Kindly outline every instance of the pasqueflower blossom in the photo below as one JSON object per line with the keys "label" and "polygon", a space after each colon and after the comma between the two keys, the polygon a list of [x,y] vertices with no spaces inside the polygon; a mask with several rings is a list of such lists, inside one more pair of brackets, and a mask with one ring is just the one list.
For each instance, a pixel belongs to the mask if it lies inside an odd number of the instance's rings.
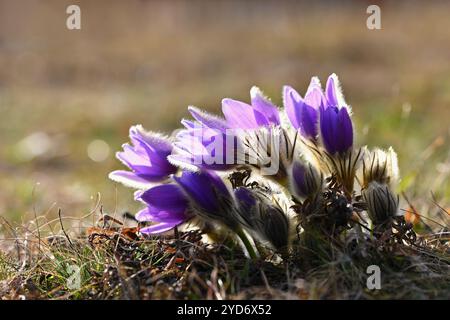
{"label": "pasqueflower blossom", "polygon": [[316,141],[319,133],[319,125],[321,140],[326,151],[332,155],[339,153],[344,153],[350,149],[353,143],[353,130],[349,112],[350,110],[343,98],[340,90],[337,76],[333,73],[328,79],[326,86],[325,92],[323,92],[318,77],[313,77],[304,98],[290,86],[283,87],[283,100],[285,111],[292,125],[295,129],[299,130],[302,136],[311,140]]}
{"label": "pasqueflower blossom", "polygon": [[324,106],[326,104],[326,100],[321,88],[320,83],[317,77],[313,77],[304,98],[294,89],[289,86],[284,86],[283,91],[283,102],[286,113],[291,123],[294,128],[300,130],[301,134],[306,138],[314,140],[317,138],[318,132],[318,116],[319,108]]}
{"label": "pasqueflower blossom", "polygon": [[326,104],[320,107],[320,131],[323,145],[327,152],[332,155],[337,154],[344,154],[352,148],[353,144],[353,127],[349,112],[350,110],[341,97],[342,97],[339,87],[338,77],[334,74],[328,78],[326,89]]}
{"label": "pasqueflower blossom", "polygon": [[136,196],[137,199],[145,203],[147,207],[136,214],[136,219],[139,221],[148,221],[155,222],[158,224],[143,228],[140,231],[147,234],[158,234],[169,230],[185,222],[193,215],[189,213],[189,201],[182,191],[180,187],[172,183],[156,186],[144,192],[138,192]]}
{"label": "pasqueflower blossom", "polygon": [[131,144],[124,144],[122,152],[117,152],[116,157],[124,164],[132,170],[130,171],[120,170],[114,171],[109,174],[110,179],[132,187],[141,188],[146,188],[152,185],[153,183],[167,179],[172,174],[179,169],[168,162],[167,157],[172,153],[172,145],[168,138],[160,134],[151,132],[146,132],[141,125],[131,126],[129,133]]}
{"label": "pasqueflower blossom", "polygon": [[209,220],[221,222],[232,230],[236,229],[237,223],[234,218],[232,210],[234,205],[232,196],[227,187],[220,177],[212,171],[202,170],[198,172],[194,172],[184,171],[182,175],[178,177],[174,177],[175,180],[189,199],[192,207],[198,216]]}
{"label": "pasqueflower blossom", "polygon": [[219,117],[210,114],[195,107],[191,106],[188,109],[196,121],[183,119],[182,124],[186,127],[177,134],[173,152],[169,157],[169,161],[184,168],[195,170],[199,169],[216,170],[226,170],[236,164],[236,154],[237,142],[236,138],[228,127],[226,121]]}
{"label": "pasqueflower blossom", "polygon": [[[351,110],[343,98],[336,74],[331,74],[323,91],[318,77],[313,77],[303,97],[290,86],[283,86],[284,113],[255,86],[250,91],[251,102],[247,103],[227,98],[222,100],[223,117],[210,114],[190,105],[188,109],[193,118],[180,121],[184,127],[176,133],[173,141],[167,137],[146,131],[140,126],[130,127],[131,144],[123,144],[123,151],[117,153],[117,158],[129,167],[130,171],[119,170],[111,173],[109,178],[140,189],[135,197],[147,206],[136,214],[136,220],[155,223],[140,229],[142,233],[151,234],[163,233],[191,220],[203,222],[197,225],[208,233],[216,228],[226,230],[227,235],[243,244],[249,257],[258,257],[257,241],[284,255],[290,242],[291,213],[299,214],[301,226],[307,235],[309,229],[336,235],[352,226],[354,213],[366,212],[376,227],[381,228],[398,212],[398,196],[393,192],[398,176],[397,156],[392,149],[385,151],[354,147]],[[228,174],[234,190],[230,190],[217,171],[234,170]],[[356,180],[361,186],[361,190],[354,190]]]}
{"label": "pasqueflower blossom", "polygon": [[184,171],[180,177],[174,176],[171,178],[176,182],[156,186],[144,192],[137,192],[136,198],[147,204],[147,208],[140,211],[135,217],[140,221],[150,221],[160,223],[140,230],[144,233],[159,233],[169,230],[186,221],[194,215],[196,215],[209,221],[222,223],[234,231],[237,225],[232,212],[234,203],[230,192],[220,177],[213,172],[203,171],[196,172]]}

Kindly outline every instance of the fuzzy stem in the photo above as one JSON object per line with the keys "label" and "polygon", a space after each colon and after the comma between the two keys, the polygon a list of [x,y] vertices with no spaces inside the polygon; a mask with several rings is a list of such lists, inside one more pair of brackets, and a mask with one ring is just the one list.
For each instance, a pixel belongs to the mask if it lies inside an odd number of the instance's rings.
{"label": "fuzzy stem", "polygon": [[257,259],[258,257],[258,256],[253,247],[249,239],[245,233],[240,227],[236,232],[236,233],[243,243],[251,259]]}

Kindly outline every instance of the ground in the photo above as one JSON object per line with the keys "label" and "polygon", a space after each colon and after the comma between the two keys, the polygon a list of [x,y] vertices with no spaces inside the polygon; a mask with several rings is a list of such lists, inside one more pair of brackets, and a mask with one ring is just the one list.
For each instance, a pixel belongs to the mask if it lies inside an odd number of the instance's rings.
{"label": "ground", "polygon": [[[263,258],[251,260],[243,254],[241,248],[227,238],[212,244],[205,243],[199,231],[177,232],[161,237],[144,237],[136,234],[136,228],[104,226],[91,227],[76,239],[72,238],[65,232],[61,235],[42,239],[30,238],[28,242],[18,241],[8,254],[0,256],[0,274],[3,279],[0,283],[0,296],[4,299],[448,299],[450,291],[450,255],[448,234],[432,234],[416,237],[415,233],[412,241],[396,241],[393,236],[385,238],[372,238],[358,243],[351,241],[344,243],[337,238],[313,239],[313,247],[308,247],[300,240],[294,242],[289,253],[282,257],[269,253]],[[376,265],[381,269],[380,287],[376,289],[370,288],[367,284],[372,273],[368,267]]]}

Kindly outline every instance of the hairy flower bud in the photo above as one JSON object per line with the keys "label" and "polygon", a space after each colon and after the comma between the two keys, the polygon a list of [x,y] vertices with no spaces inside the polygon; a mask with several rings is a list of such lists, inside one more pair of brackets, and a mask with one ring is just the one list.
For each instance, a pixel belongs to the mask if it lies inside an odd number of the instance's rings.
{"label": "hairy flower bud", "polygon": [[297,161],[293,164],[290,178],[291,188],[292,192],[297,196],[304,198],[306,198],[314,195],[321,191],[323,183],[323,176],[312,164],[308,163],[305,164]]}
{"label": "hairy flower bud", "polygon": [[364,199],[367,204],[367,210],[370,218],[375,225],[383,224],[385,222],[396,215],[398,208],[399,200],[398,196],[393,193],[390,189],[388,185],[375,182],[371,182],[366,189],[363,190],[362,194]]}
{"label": "hairy flower bud", "polygon": [[267,196],[258,192],[242,187],[235,190],[235,194],[238,204],[238,219],[245,228],[250,231],[253,235],[262,240],[267,241],[277,250],[281,251],[287,248],[289,237],[289,220],[287,216],[278,205],[272,204]]}
{"label": "hairy flower bud", "polygon": [[392,187],[394,183],[398,180],[399,173],[397,155],[391,146],[386,152],[380,149],[375,149],[369,152],[365,152],[363,162],[363,187],[367,188],[371,181],[375,181],[382,184],[387,184]]}
{"label": "hairy flower bud", "polygon": [[277,206],[267,206],[261,213],[261,219],[258,220],[259,228],[262,234],[264,234],[267,239],[277,250],[281,250],[285,249],[288,245],[289,231],[289,221],[285,213]]}

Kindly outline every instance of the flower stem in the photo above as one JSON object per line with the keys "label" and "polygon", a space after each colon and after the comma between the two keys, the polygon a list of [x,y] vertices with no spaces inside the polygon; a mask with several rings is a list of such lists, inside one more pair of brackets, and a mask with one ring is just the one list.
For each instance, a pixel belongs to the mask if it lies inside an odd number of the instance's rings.
{"label": "flower stem", "polygon": [[242,229],[238,229],[236,232],[239,238],[240,238],[244,245],[251,259],[257,259],[258,257],[258,256],[253,247],[249,239],[245,233]]}

